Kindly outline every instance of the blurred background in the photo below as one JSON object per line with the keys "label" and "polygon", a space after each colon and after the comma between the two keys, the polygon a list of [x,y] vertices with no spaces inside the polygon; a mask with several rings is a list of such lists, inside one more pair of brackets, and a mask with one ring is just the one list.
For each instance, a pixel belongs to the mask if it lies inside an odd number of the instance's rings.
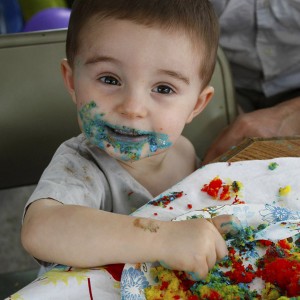
{"label": "blurred background", "polygon": [[[59,61],[64,55],[65,36],[68,25],[73,0],[0,0],[0,80],[1,84],[0,91],[1,114],[0,135],[7,126],[12,130],[15,118],[10,114],[14,108],[14,101],[18,101],[18,89],[21,93],[22,103],[31,103],[30,112],[34,110],[35,100],[47,109],[47,99],[51,100],[53,108],[57,107],[54,103],[59,103],[60,111],[64,110],[61,106],[61,98],[67,98],[60,75]],[[0,181],[0,299],[4,299],[36,278],[39,267],[38,263],[21,247],[20,232],[22,215],[25,203],[35,188],[35,185],[22,186],[16,187],[3,187],[3,176]],[[20,75],[25,74],[27,80],[22,80],[24,88],[14,89]],[[10,142],[0,145],[0,153],[4,153]],[[1,175],[7,177],[7,169],[1,165]],[[40,96],[38,90],[43,90],[47,86],[51,87]],[[71,101],[65,101],[64,107],[71,107]],[[45,124],[43,119],[43,128],[48,128],[49,124]],[[20,125],[25,119],[26,112],[20,121]],[[44,138],[51,141],[51,134]],[[31,134],[27,133],[26,138],[29,145],[28,139]],[[18,105],[18,110],[25,111]],[[18,178],[19,168],[15,177]],[[43,83],[38,80],[43,77]],[[3,112],[7,117],[3,118]],[[38,33],[33,36],[32,32]],[[34,85],[29,84],[32,80]],[[49,85],[43,84],[48,81]],[[5,95],[7,91],[10,96]],[[47,115],[52,113],[47,111]]]}
{"label": "blurred background", "polygon": [[72,4],[75,0],[0,0],[0,34],[8,34],[46,30],[52,30],[56,29],[67,28]]}

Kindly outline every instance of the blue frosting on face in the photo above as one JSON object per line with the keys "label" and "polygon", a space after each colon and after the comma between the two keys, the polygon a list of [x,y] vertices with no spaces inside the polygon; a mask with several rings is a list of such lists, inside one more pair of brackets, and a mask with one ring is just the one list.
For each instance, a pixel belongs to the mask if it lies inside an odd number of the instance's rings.
{"label": "blue frosting on face", "polygon": [[[92,101],[86,104],[80,109],[79,114],[80,119],[82,122],[82,128],[83,132],[89,141],[105,151],[108,146],[112,146],[115,152],[119,152],[122,154],[121,159],[124,160],[140,160],[143,148],[147,143],[149,146],[150,152],[153,153],[160,149],[164,149],[169,147],[173,144],[169,141],[168,134],[139,130],[124,126],[117,126],[109,123],[103,120],[104,113],[93,112],[97,107],[96,102]],[[115,130],[120,133],[121,133],[119,138],[117,133],[113,133]],[[148,154],[149,157],[151,153]]]}

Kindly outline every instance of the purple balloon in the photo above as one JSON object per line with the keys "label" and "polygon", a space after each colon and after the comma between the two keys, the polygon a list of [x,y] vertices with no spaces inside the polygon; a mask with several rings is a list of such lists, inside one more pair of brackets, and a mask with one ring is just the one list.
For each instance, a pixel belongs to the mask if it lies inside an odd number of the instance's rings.
{"label": "purple balloon", "polygon": [[26,32],[32,31],[49,30],[54,29],[67,28],[68,26],[71,10],[66,8],[49,8],[42,10],[37,13],[30,18],[25,25],[23,31]]}

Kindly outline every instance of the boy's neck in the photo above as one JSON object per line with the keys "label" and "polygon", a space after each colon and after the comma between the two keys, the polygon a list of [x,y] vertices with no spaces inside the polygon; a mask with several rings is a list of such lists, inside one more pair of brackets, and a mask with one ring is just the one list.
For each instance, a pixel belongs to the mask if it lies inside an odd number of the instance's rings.
{"label": "boy's neck", "polygon": [[164,181],[160,182],[155,179],[158,178],[162,178],[168,167],[167,161],[168,151],[160,154],[156,155],[137,161],[131,162],[127,162],[119,161],[119,164],[136,180],[148,190],[153,197],[154,197],[162,192],[166,189],[163,183]]}
{"label": "boy's neck", "polygon": [[177,183],[196,170],[196,159],[194,153],[183,153],[179,151],[176,144],[167,151],[135,162],[123,162],[119,161],[120,165],[136,180],[148,190],[153,197],[157,196]]}

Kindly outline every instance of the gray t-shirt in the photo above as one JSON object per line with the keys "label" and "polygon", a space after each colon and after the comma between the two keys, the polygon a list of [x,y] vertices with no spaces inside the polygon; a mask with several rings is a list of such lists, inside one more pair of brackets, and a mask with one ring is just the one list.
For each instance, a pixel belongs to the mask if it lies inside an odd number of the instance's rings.
{"label": "gray t-shirt", "polygon": [[[124,169],[119,164],[117,161],[95,146],[89,143],[82,134],[63,143],[57,150],[48,166],[43,173],[39,182],[35,190],[26,204],[24,214],[30,204],[38,199],[52,198],[64,204],[71,204],[80,205],[121,214],[130,214],[153,198],[153,196]],[[53,264],[37,260],[42,266],[39,275],[51,269],[54,265]]]}
{"label": "gray t-shirt", "polygon": [[34,201],[45,198],[52,198],[64,204],[71,204],[80,205],[121,214],[129,214],[146,203],[154,197],[139,183],[115,160],[95,146],[89,143],[84,136],[81,134],[65,142],[59,147],[47,168],[45,169],[37,186],[27,203],[25,209]]}

